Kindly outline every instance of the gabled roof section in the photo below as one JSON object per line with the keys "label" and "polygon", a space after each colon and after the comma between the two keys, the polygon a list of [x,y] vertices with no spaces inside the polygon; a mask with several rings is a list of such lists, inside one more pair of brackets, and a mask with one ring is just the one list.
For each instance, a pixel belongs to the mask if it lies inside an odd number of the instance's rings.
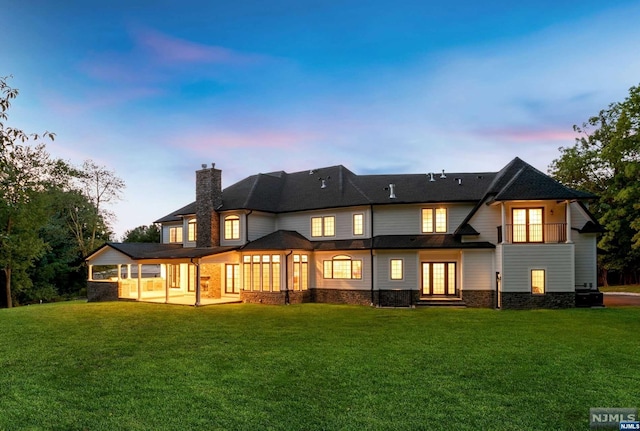
{"label": "gabled roof section", "polygon": [[313,245],[309,240],[297,232],[295,231],[279,230],[248,243],[241,248],[241,251],[252,251],[275,250],[286,250],[290,249],[303,250],[313,250]]}
{"label": "gabled roof section", "polygon": [[237,249],[239,247],[221,247],[199,248],[184,247],[180,244],[142,243],[110,243],[105,244],[89,256],[87,259],[91,259],[95,255],[105,248],[110,247],[134,260],[149,259],[167,259],[196,258],[218,254]]}
{"label": "gabled roof section", "polygon": [[520,161],[522,165],[509,180],[497,193],[495,197],[495,201],[516,200],[547,200],[551,199],[564,200],[583,199],[595,197],[593,195],[568,188],[557,181],[528,164],[516,158],[514,161]]}
{"label": "gabled roof section", "polygon": [[196,215],[196,203],[195,201],[163,217],[155,221],[154,223],[164,223],[176,221],[181,221],[183,216],[188,215]]}

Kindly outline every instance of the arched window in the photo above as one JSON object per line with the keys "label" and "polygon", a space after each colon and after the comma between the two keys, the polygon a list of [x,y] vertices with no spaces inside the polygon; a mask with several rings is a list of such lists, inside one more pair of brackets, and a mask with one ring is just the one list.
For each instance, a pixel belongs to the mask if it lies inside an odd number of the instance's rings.
{"label": "arched window", "polygon": [[240,239],[240,218],[234,214],[229,216],[225,217],[224,225],[225,229],[224,238],[227,240],[233,240]]}
{"label": "arched window", "polygon": [[328,279],[362,279],[362,260],[353,260],[350,256],[344,255],[339,255],[330,260],[323,261],[323,278]]}

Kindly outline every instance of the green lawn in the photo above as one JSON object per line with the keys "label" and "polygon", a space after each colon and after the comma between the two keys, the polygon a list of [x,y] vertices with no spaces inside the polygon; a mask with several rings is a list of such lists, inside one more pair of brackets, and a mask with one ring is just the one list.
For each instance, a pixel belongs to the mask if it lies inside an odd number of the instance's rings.
{"label": "green lawn", "polygon": [[620,285],[622,286],[617,286],[599,287],[599,290],[603,292],[623,292],[640,293],[640,285]]}
{"label": "green lawn", "polygon": [[291,306],[229,305],[198,308],[140,303],[96,303],[70,302],[0,310],[0,430],[30,429],[81,430],[200,430],[219,429],[242,430],[414,430],[461,429],[476,430],[531,430],[588,429],[589,407],[638,407],[640,403],[640,308],[507,311],[464,309],[383,309],[315,304]]}

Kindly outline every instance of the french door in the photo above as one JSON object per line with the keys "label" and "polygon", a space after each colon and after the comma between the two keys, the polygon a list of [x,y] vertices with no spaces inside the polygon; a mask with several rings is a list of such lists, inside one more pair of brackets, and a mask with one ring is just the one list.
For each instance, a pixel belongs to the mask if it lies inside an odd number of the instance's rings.
{"label": "french door", "polygon": [[226,273],[225,282],[225,293],[230,294],[234,294],[239,293],[240,289],[239,268],[239,264],[225,264],[225,275]]}
{"label": "french door", "polygon": [[421,292],[423,296],[441,295],[446,296],[457,296],[456,283],[456,262],[422,262],[422,287]]}

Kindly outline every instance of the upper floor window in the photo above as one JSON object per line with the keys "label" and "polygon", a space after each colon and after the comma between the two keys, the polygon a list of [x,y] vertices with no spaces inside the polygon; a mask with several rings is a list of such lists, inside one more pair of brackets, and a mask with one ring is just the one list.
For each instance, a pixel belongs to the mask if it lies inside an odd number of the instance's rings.
{"label": "upper floor window", "polygon": [[364,215],[362,214],[354,214],[353,217],[353,235],[363,235],[364,233]]}
{"label": "upper floor window", "polygon": [[328,279],[362,279],[362,260],[354,260],[350,257],[345,255],[337,255],[332,260],[323,262],[323,278]]}
{"label": "upper floor window", "polygon": [[335,216],[325,216],[323,217],[311,217],[311,237],[334,236],[335,234]]}
{"label": "upper floor window", "polygon": [[169,230],[169,242],[174,243],[181,243],[183,240],[183,230],[182,226],[176,227],[178,226],[174,227],[170,227]]}
{"label": "upper floor window", "polygon": [[447,233],[447,208],[423,208],[422,211],[422,233]]}
{"label": "upper floor window", "polygon": [[512,242],[543,242],[543,208],[521,208],[521,209],[512,209],[513,235]]}
{"label": "upper floor window", "polygon": [[188,241],[192,242],[196,241],[197,230],[196,219],[190,219],[188,222]]}
{"label": "upper floor window", "polygon": [[240,239],[240,218],[235,215],[231,215],[224,218],[224,238],[227,240],[231,240]]}

